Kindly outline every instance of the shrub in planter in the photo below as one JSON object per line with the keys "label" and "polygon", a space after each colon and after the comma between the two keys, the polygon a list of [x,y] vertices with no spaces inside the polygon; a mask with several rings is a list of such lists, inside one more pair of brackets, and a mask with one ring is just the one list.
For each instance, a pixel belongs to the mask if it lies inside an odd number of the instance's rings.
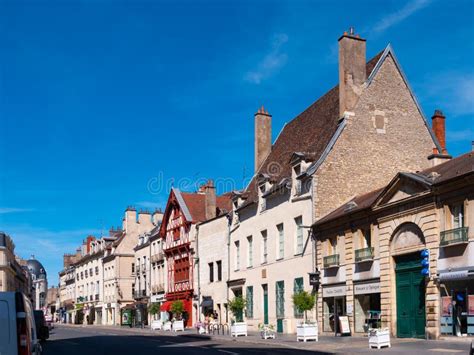
{"label": "shrub in planter", "polygon": [[153,303],[149,306],[148,311],[155,319],[155,317],[154,316],[160,313],[160,307],[158,303]]}
{"label": "shrub in planter", "polygon": [[231,300],[228,301],[228,306],[235,318],[235,321],[232,322],[231,329],[231,336],[236,336],[243,335],[247,336],[247,324],[243,320],[243,312],[246,305],[246,300],[242,297],[238,296]]}
{"label": "shrub in planter", "polygon": [[181,319],[182,314],[184,310],[184,305],[182,301],[180,300],[176,300],[178,301],[174,301],[171,305],[171,307],[170,309],[173,314],[176,318],[177,319]]}
{"label": "shrub in planter", "polygon": [[309,323],[307,320],[307,312],[313,309],[315,305],[316,300],[315,296],[305,291],[301,291],[292,295],[294,305],[297,309],[299,311],[304,313],[304,320],[303,324],[297,326],[297,340],[304,340],[302,341],[311,340],[318,340],[318,334],[317,323]]}

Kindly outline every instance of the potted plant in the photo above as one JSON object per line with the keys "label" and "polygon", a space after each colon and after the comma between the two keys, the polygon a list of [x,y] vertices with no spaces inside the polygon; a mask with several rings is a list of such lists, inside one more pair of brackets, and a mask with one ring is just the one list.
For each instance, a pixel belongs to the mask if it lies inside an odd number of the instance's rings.
{"label": "potted plant", "polygon": [[182,319],[182,314],[184,309],[184,305],[183,301],[179,300],[172,302],[170,310],[173,314],[175,318],[172,325],[173,329],[175,332],[180,331],[184,331],[184,322]]}
{"label": "potted plant", "polygon": [[390,337],[390,333],[388,328],[381,329],[375,328],[370,328],[368,333],[369,345],[369,349],[375,347],[378,349],[385,346],[391,347]]}
{"label": "potted plant", "polygon": [[148,311],[153,318],[151,325],[151,329],[153,330],[158,329],[156,330],[161,330],[162,328],[162,324],[161,320],[157,319],[155,319],[155,317],[160,311],[160,305],[157,303],[153,303],[149,306]]}
{"label": "potted plant", "polygon": [[297,310],[304,313],[304,319],[303,323],[297,325],[296,329],[297,331],[297,341],[303,340],[305,342],[308,340],[313,340],[318,341],[318,328],[316,322],[308,322],[307,317],[307,312],[313,309],[315,305],[316,297],[308,292],[304,290],[296,293],[292,296],[293,302]]}
{"label": "potted plant", "polygon": [[246,300],[241,296],[237,296],[232,300],[228,301],[228,306],[231,311],[235,317],[235,320],[232,321],[231,328],[231,335],[236,337],[240,335],[247,336],[247,324],[243,320],[243,312],[245,308],[246,304]]}
{"label": "potted plant", "polygon": [[275,327],[274,325],[268,324],[259,323],[258,326],[262,339],[275,339]]}

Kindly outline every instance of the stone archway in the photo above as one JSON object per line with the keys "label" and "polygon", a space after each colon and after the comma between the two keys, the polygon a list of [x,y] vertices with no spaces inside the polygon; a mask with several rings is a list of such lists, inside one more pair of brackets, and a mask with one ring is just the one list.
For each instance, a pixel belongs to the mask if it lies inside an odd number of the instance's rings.
{"label": "stone archway", "polygon": [[394,232],[390,242],[390,251],[392,264],[393,266],[391,271],[393,276],[392,288],[394,295],[392,307],[392,329],[395,330],[398,337],[425,337],[425,331],[426,314],[425,307],[425,295],[426,291],[424,278],[421,274],[421,259],[419,252],[425,248],[425,238],[421,229],[417,224],[409,222],[400,225]]}
{"label": "stone archway", "polygon": [[408,222],[409,223],[404,223],[397,227],[392,236],[390,244],[390,251],[392,256],[411,253],[417,251],[422,250],[425,246],[425,238],[423,233],[421,229],[418,225],[414,223]]}

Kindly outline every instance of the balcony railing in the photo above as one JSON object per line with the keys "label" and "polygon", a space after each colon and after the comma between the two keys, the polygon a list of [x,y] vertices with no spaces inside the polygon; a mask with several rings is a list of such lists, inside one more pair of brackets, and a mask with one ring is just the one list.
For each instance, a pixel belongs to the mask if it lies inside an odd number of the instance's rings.
{"label": "balcony railing", "polygon": [[374,248],[372,247],[366,247],[368,248],[364,248],[355,250],[355,262],[360,262],[364,261],[373,260],[374,254]]}
{"label": "balcony railing", "polygon": [[135,290],[134,293],[134,298],[141,298],[146,296],[146,290]]}
{"label": "balcony railing", "polygon": [[327,268],[339,266],[339,254],[332,254],[334,255],[325,256],[323,260],[324,268]]}
{"label": "balcony railing", "polygon": [[153,285],[152,287],[152,291],[153,293],[157,293],[164,292],[164,285],[162,284],[158,284],[160,285]]}
{"label": "balcony railing", "polygon": [[446,246],[454,244],[464,243],[468,242],[468,227],[459,227],[461,228],[450,229],[452,230],[442,231],[440,234],[440,245],[442,246]]}

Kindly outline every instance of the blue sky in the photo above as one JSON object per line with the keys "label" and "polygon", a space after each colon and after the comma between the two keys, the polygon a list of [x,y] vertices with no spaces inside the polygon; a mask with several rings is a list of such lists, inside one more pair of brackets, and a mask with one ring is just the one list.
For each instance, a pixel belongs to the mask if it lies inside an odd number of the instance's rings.
{"label": "blue sky", "polygon": [[89,233],[98,234],[112,226],[120,225],[124,209],[130,204],[142,209],[164,206],[169,184],[193,190],[195,181],[211,177],[232,179],[240,189],[253,170],[253,115],[262,103],[273,116],[273,138],[277,136],[282,126],[337,83],[337,38],[351,25],[367,40],[367,54],[369,58],[391,43],[424,110],[429,118],[436,107],[446,113],[448,149],[453,156],[468,151],[474,136],[474,40],[474,9],[472,1],[351,1],[335,3],[331,1],[111,1],[2,1],[0,8],[0,228],[13,236],[17,254],[27,258],[32,253],[45,264],[51,282],[56,283],[64,252],[72,252]]}

